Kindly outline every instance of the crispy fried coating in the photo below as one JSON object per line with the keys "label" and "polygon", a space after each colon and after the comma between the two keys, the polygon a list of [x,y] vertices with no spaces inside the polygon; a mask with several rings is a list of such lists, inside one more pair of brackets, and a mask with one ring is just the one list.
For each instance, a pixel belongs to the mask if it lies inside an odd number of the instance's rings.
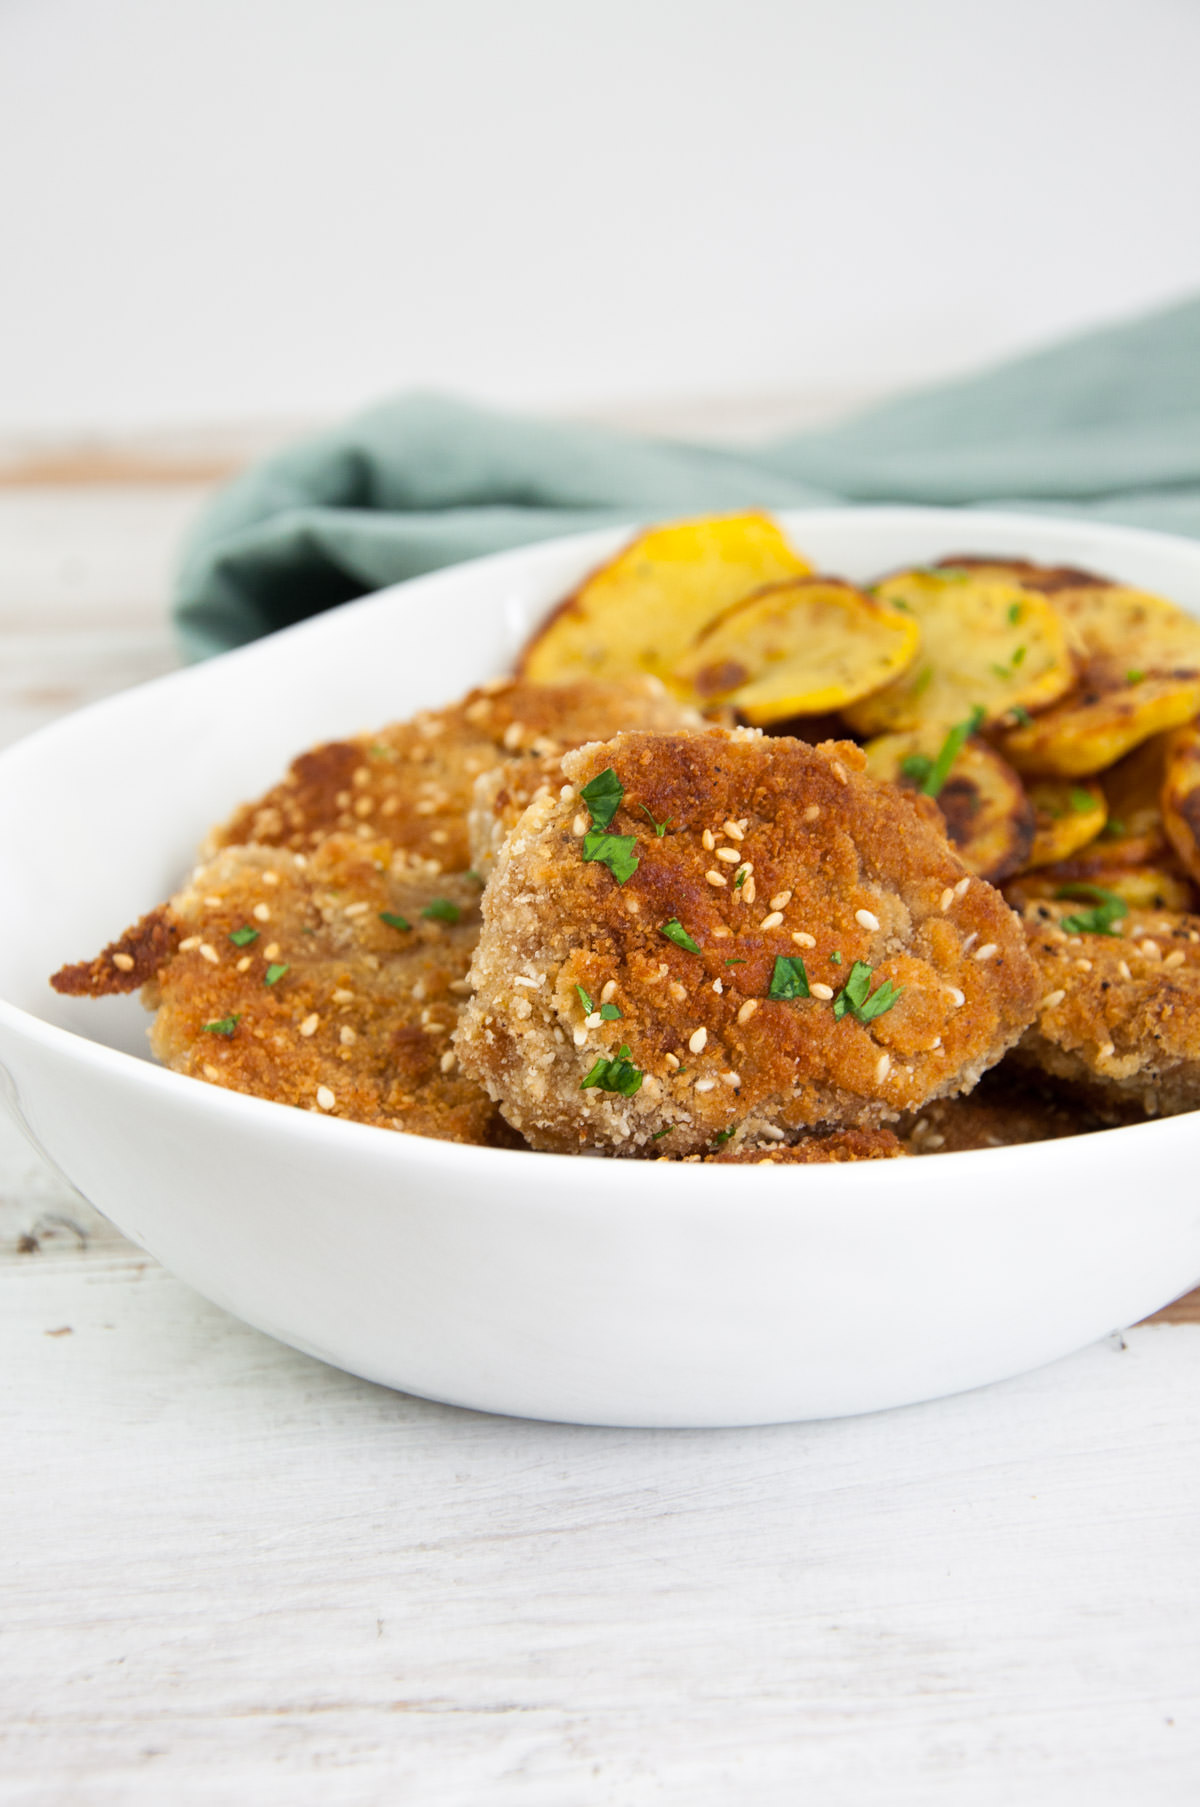
{"label": "crispy fried coating", "polygon": [[656,679],[632,676],[625,680],[538,684],[519,679],[494,681],[469,692],[461,702],[349,740],[327,743],[297,757],[283,780],[257,801],[243,806],[210,836],[206,850],[246,843],[281,846],[306,853],[332,833],[351,833],[368,842],[384,835],[415,868],[435,873],[465,870],[470,864],[466,819],[476,776],[518,753],[545,757],[628,728],[671,729],[699,722],[694,712],[668,696]]}
{"label": "crispy fried coating", "polygon": [[1014,1053],[1013,1061],[1069,1083],[1086,1100],[1101,1107],[1139,1101],[1147,1115],[1170,1115],[1200,1107],[1200,916],[1185,913],[1132,911],[1108,933],[1072,932],[1087,903],[1041,901],[1029,905],[1024,917],[1029,949],[1038,969],[1042,994],[1038,1017]]}
{"label": "crispy fried coating", "polygon": [[[199,869],[180,892],[97,960],[54,976],[56,988],[100,995],[146,982],[142,1000],[157,1013],[150,1034],[155,1056],[177,1071],[277,1102],[383,1127],[460,1142],[512,1141],[482,1088],[460,1071],[449,1041],[465,996],[465,977],[478,934],[480,886],[468,877],[417,878],[392,868],[390,844],[332,836],[309,857],[264,847],[229,847]],[[113,963],[117,952],[134,961],[131,969]]]}
{"label": "crispy fried coating", "polygon": [[[721,1131],[741,1124],[745,1135],[851,1124],[867,1128],[928,1098],[965,1089],[1014,1042],[1033,1016],[1039,992],[1019,925],[995,889],[968,874],[945,840],[932,804],[869,778],[860,749],[841,741],[819,747],[741,729],[665,735],[632,733],[568,754],[562,762],[569,793],[544,796],[526,810],[499,856],[484,904],[484,929],[471,977],[477,991],[455,1036],[461,1059],[535,1147],[652,1153],[654,1137],[671,1129],[672,1153],[702,1152]],[[602,858],[585,859],[588,810],[579,792],[610,767],[625,790],[609,831],[639,863],[623,884]],[[854,963],[865,962],[871,996],[888,983],[899,990],[862,1009],[864,974]],[[699,952],[663,933],[674,922]],[[855,1009],[837,996],[850,979]]]}
{"label": "crispy fried coating", "polygon": [[472,869],[484,876],[488,876],[506,839],[531,803],[552,797],[564,786],[560,753],[505,760],[476,779],[467,818],[468,840]]}
{"label": "crispy fried coating", "polygon": [[1112,1122],[1077,1100],[1052,1090],[1026,1069],[1013,1073],[1011,1060],[1006,1060],[981,1078],[979,1085],[967,1096],[932,1101],[918,1112],[907,1114],[896,1130],[907,1151],[915,1155],[957,1152],[1004,1147],[1091,1133]]}
{"label": "crispy fried coating", "polygon": [[817,1131],[790,1144],[750,1143],[732,1143],[719,1152],[702,1157],[706,1163],[770,1165],[789,1164],[842,1164],[870,1160],[903,1158],[910,1152],[892,1130],[885,1128],[853,1128]]}

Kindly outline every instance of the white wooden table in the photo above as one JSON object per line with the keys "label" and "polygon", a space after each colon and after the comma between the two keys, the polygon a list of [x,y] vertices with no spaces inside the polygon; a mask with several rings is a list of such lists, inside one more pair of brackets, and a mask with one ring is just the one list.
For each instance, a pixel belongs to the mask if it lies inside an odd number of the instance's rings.
{"label": "white wooden table", "polygon": [[[89,1211],[3,1121],[0,1133],[0,1803],[357,1804],[636,1807],[661,1803],[981,1804],[1191,1802],[1200,1795],[1200,1299],[1041,1372],[951,1401],[856,1420],[719,1433],[612,1432],[497,1420],[387,1393],[276,1345],[198,1298]],[[170,552],[206,485],[149,468],[84,465],[0,484],[0,741],[175,662],[165,615]]]}

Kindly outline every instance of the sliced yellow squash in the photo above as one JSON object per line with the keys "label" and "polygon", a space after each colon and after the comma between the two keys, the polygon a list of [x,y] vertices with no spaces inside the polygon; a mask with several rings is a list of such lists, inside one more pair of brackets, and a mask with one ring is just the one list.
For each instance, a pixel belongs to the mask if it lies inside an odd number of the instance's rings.
{"label": "sliced yellow squash", "polygon": [[945,754],[954,747],[940,727],[926,728],[883,736],[868,742],[864,749],[871,774],[906,788],[931,794],[945,821],[947,836],[968,868],[993,883],[1020,869],[1028,860],[1035,833],[1035,813],[1015,772],[985,743],[967,737],[958,748],[947,768]]}
{"label": "sliced yellow squash", "polygon": [[1092,841],[1105,827],[1108,810],[1104,789],[1096,783],[1070,783],[1062,780],[1039,779],[1030,781],[1025,787],[1035,813],[1034,841],[1026,863],[1028,867],[1041,867],[1066,859]]}

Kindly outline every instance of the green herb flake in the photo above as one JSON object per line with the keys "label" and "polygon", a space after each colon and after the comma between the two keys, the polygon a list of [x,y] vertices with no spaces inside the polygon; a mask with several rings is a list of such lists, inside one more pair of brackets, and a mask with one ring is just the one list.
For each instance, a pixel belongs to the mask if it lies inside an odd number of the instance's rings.
{"label": "green herb flake", "polygon": [[1055,893],[1056,899],[1075,898],[1094,901],[1096,908],[1060,918],[1060,928],[1071,934],[1095,934],[1114,935],[1118,932],[1113,925],[1128,915],[1128,905],[1117,894],[1102,887],[1082,882],[1061,886]]}
{"label": "green herb flake", "polygon": [[842,964],[843,955],[839,950],[834,950],[829,957],[831,962],[838,965]]}
{"label": "green herb flake", "polygon": [[782,1001],[811,996],[806,969],[802,957],[776,956],[767,995],[771,1000]]}
{"label": "green herb flake", "polygon": [[734,889],[739,890],[744,886],[748,874],[746,866],[744,865],[737,870],[734,880]]}
{"label": "green herb flake", "polygon": [[1031,726],[1032,718],[1029,712],[1024,706],[1015,705],[1010,709],[1009,714],[1017,726],[1026,727]]}
{"label": "green herb flake", "polygon": [[288,963],[271,963],[267,968],[264,978],[264,985],[273,986],[291,969]]}
{"label": "green herb flake", "polygon": [[423,918],[441,921],[451,924],[458,924],[462,914],[460,906],[449,899],[435,898],[421,910],[421,914]]}
{"label": "green herb flake", "polygon": [[582,856],[585,862],[596,862],[606,865],[619,884],[624,884],[633,874],[640,862],[636,851],[636,837],[611,834],[602,829],[591,829],[585,834],[582,845]]}
{"label": "green herb flake", "polygon": [[883,981],[872,994],[869,989],[875,970],[866,962],[856,961],[842,990],[834,1000],[833,1011],[835,1019],[839,1020],[848,1013],[861,1023],[869,1023],[892,1008],[902,994],[903,988],[897,988],[890,979]]}
{"label": "green herb flake", "polygon": [[612,1002],[608,1002],[601,1005],[600,1014],[602,1021],[614,1021],[623,1019],[623,1013],[619,1006]]}
{"label": "green herb flake", "polygon": [[1108,819],[1101,833],[1102,838],[1113,839],[1124,836],[1126,832],[1126,823],[1122,819],[1113,817]]}
{"label": "green herb flake", "polygon": [[746,963],[745,959],[739,958],[731,958],[725,960],[724,963],[727,966],[733,966]]}
{"label": "green herb flake", "polygon": [[230,932],[228,939],[239,948],[247,947],[259,938],[259,931],[248,926],[244,926]]}
{"label": "green herb flake", "polygon": [[677,919],[673,919],[660,926],[660,933],[678,947],[694,955],[700,955],[702,950]]}
{"label": "green herb flake", "polygon": [[581,789],[580,795],[592,815],[593,827],[603,829],[610,825],[625,795],[625,789],[611,766],[600,773]]}
{"label": "green herb flake", "polygon": [[645,1074],[630,1062],[630,1046],[623,1044],[615,1057],[598,1059],[590,1071],[581,1082],[580,1089],[599,1089],[630,1097],[640,1090]]}
{"label": "green herb flake", "polygon": [[673,1131],[674,1125],[669,1125],[652,1134],[651,1140],[657,1141]]}
{"label": "green herb flake", "polygon": [[644,813],[654,829],[655,835],[662,839],[671,825],[670,819],[660,823],[656,820],[646,805],[639,803],[636,807]]}
{"label": "green herb flake", "polygon": [[1003,682],[1007,682],[1011,680],[1013,673],[1009,667],[996,663],[991,663],[990,668],[991,672]]}
{"label": "green herb flake", "polygon": [[927,665],[917,675],[912,686],[912,696],[916,698],[923,694],[932,681],[934,674],[933,667]]}
{"label": "green herb flake", "polygon": [[577,983],[575,988],[585,1015],[590,1015],[594,1013],[595,1007],[592,999],[584,987]]}
{"label": "green herb flake", "polygon": [[731,1139],[736,1133],[738,1126],[735,1124],[719,1132],[714,1136],[712,1146],[717,1149],[722,1146]]}
{"label": "green herb flake", "polygon": [[953,766],[965,743],[977,730],[985,718],[985,711],[977,705],[966,720],[952,727],[948,733],[927,777],[921,787],[922,794],[935,799],[946,782]]}
{"label": "green herb flake", "polygon": [[405,917],[397,913],[382,910],[378,915],[380,920],[390,927],[399,931],[410,931],[412,925]]}
{"label": "green herb flake", "polygon": [[1011,656],[1010,663],[1013,669],[1019,668],[1026,656],[1027,648],[1025,645],[1020,645]]}
{"label": "green herb flake", "polygon": [[918,785],[923,785],[928,778],[933,768],[933,759],[926,754],[914,753],[906,756],[900,763],[901,776]]}
{"label": "green herb flake", "polygon": [[1069,796],[1070,808],[1077,813],[1087,813],[1095,807],[1095,800],[1091,792],[1080,787],[1071,789]]}
{"label": "green herb flake", "polygon": [[368,749],[369,757],[393,760],[397,757],[395,750],[382,743],[375,742]]}
{"label": "green herb flake", "polygon": [[479,872],[473,869],[468,869],[463,875],[465,879],[469,880],[482,888],[486,885],[486,880]]}
{"label": "green herb flake", "polygon": [[222,1036],[228,1038],[232,1036],[241,1017],[241,1013],[235,1013],[202,1025],[203,1032]]}
{"label": "green herb flake", "polygon": [[1144,669],[1134,668],[1126,672],[1126,681],[1129,685],[1134,686],[1141,684],[1145,679],[1147,674]]}
{"label": "green herb flake", "polygon": [[1015,602],[1009,605],[1007,612],[1007,619],[1010,625],[1016,625],[1020,619],[1022,610],[1022,606],[1019,602]]}

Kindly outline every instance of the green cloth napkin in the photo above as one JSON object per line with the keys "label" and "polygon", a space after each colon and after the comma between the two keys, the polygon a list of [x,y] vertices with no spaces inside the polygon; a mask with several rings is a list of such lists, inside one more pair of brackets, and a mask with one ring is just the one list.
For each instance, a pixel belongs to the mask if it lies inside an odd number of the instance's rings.
{"label": "green cloth napkin", "polygon": [[423,394],[390,402],[250,470],[223,490],[202,517],[184,550],[174,608],[185,655],[206,658],[388,584],[482,554],[612,522],[743,508],[890,502],[1047,509],[1200,537],[1200,299],[1114,328],[1100,330],[977,375],[889,402],[844,424],[740,449],[689,445],[486,411],[457,401]]}

